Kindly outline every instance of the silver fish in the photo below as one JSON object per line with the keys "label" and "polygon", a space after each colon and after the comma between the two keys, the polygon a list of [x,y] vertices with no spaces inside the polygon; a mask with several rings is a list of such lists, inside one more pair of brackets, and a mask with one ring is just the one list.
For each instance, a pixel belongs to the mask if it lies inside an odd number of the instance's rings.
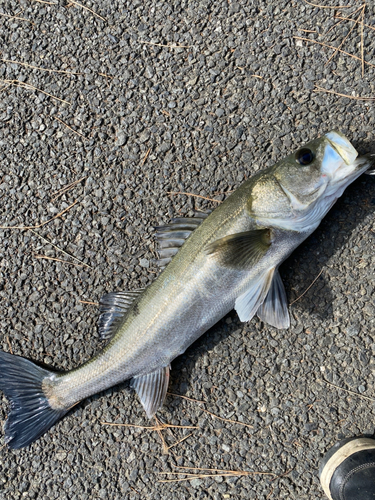
{"label": "silver fish", "polygon": [[100,303],[99,333],[110,342],[96,356],[77,368],[65,373],[56,373],[40,367],[29,360],[0,351],[0,387],[11,403],[11,411],[5,426],[5,440],[11,448],[20,448],[28,445],[44,433],[76,403],[89,396],[128,379],[136,391],[150,419],[163,403],[167,391],[171,361],[181,354],[199,337],[234,308],[242,321],[249,321],[256,313],[265,322],[277,328],[289,328],[289,318],[285,290],[278,271],[279,266],[318,226],[325,215],[350,183],[375,164],[374,156],[366,155],[361,157],[341,132],[331,131],[269,168],[253,176],[208,216],[175,219],[171,225],[159,228],[157,235],[160,246],[160,265],[166,268],[152,285],[141,291],[111,293],[103,297]]}

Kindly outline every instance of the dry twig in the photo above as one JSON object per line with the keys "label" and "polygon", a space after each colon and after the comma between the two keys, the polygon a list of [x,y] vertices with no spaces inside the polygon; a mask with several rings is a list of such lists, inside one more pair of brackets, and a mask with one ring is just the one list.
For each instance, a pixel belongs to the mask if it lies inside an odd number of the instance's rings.
{"label": "dry twig", "polygon": [[319,8],[334,9],[349,8],[352,6],[345,6],[341,5],[337,6],[327,6],[315,4],[310,2],[306,0],[304,0],[305,2],[306,3],[312,6]]}
{"label": "dry twig", "polygon": [[[341,48],[345,42],[352,32],[355,26],[355,23],[341,42],[339,46],[330,57],[326,63],[326,65],[328,64]],[[363,11],[363,6],[362,6],[356,10],[352,15],[355,15],[358,11],[362,9]],[[335,27],[337,26],[336,24]]]}
{"label": "dry twig", "polygon": [[8,14],[2,13],[0,13],[0,15],[6,17],[10,19],[15,19],[29,22],[34,25],[34,23],[28,19],[27,18],[23,18],[16,15],[13,16]]}
{"label": "dry twig", "polygon": [[[302,37],[294,36],[293,37],[293,38],[306,41],[317,44],[323,46],[327,48],[332,48],[330,49],[336,50],[357,60],[361,61],[363,60],[359,57],[342,50],[338,50],[337,47],[332,46],[318,41]],[[375,67],[375,65],[366,61],[363,62],[371,67]]]}
{"label": "dry twig", "polygon": [[0,83],[4,83],[8,85],[6,86],[10,86],[12,85],[27,89],[35,90],[44,94],[51,98],[64,103],[70,105],[71,103],[63,99],[54,96],[30,84],[16,80],[0,80]]}
{"label": "dry twig", "polygon": [[309,290],[314,284],[320,276],[322,274],[323,270],[324,269],[322,269],[313,281],[303,293],[293,301],[289,304],[289,306],[293,305],[296,302],[302,298]]}
{"label": "dry twig", "polygon": [[56,116],[54,118],[60,122],[64,125],[70,130],[82,138],[87,141],[89,139],[79,132],[75,130],[62,120]]}
{"label": "dry twig", "polygon": [[65,186],[56,192],[54,194],[52,199],[51,197],[51,202],[56,200],[58,198],[64,194],[65,194],[75,186],[85,179],[86,179],[87,176],[85,176]]}
{"label": "dry twig", "polygon": [[141,162],[140,166],[142,167],[146,161],[148,157],[151,150],[151,148],[149,148]]}
{"label": "dry twig", "polygon": [[139,43],[147,44],[148,45],[164,47],[171,48],[191,48],[191,46],[177,45],[171,45],[155,43],[142,40],[140,40]]}
{"label": "dry twig", "polygon": [[343,388],[327,381],[328,380],[322,379],[324,380],[319,379],[317,380],[325,383],[330,386],[331,386],[339,390],[341,390],[350,394],[367,400],[373,402],[375,402],[375,398],[368,397],[353,391]]}
{"label": "dry twig", "polygon": [[[256,475],[266,475],[270,476],[277,477],[277,475],[273,473],[269,472],[253,471],[244,471],[232,470],[203,468],[197,467],[192,467],[176,466],[172,464],[175,467],[179,469],[183,469],[183,471],[177,472],[161,472],[158,474],[169,475],[183,475],[188,477],[183,478],[167,479],[161,480],[158,482],[178,482],[201,478],[214,477],[220,476],[225,477],[236,477]],[[188,470],[193,471],[203,471],[200,473],[194,472],[196,473],[187,472]]]}
{"label": "dry twig", "polygon": [[38,259],[42,259],[55,261],[72,265],[79,267],[83,267],[83,264],[78,264],[63,260],[56,258],[54,258],[44,255],[35,254],[34,257]]}
{"label": "dry twig", "polygon": [[14,60],[2,59],[3,63],[4,62],[21,65],[29,68],[48,72],[55,73],[60,73],[72,75],[81,75],[81,73],[74,72],[63,70],[54,70],[52,69],[35,66],[30,64]]}
{"label": "dry twig", "polygon": [[90,12],[95,16],[102,20],[102,21],[107,22],[107,20],[103,17],[101,16],[91,9],[81,4],[75,0],[70,0],[70,2]]}
{"label": "dry twig", "polygon": [[218,203],[223,203],[219,200],[217,200],[199,195],[191,193],[183,192],[166,192],[167,194],[178,195],[183,195],[195,197]]}
{"label": "dry twig", "polygon": [[358,97],[340,93],[330,90],[322,88],[322,87],[315,85],[316,88],[313,90],[316,92],[325,92],[333,94],[338,96],[347,98],[355,100],[371,101],[375,100],[375,97]]}
{"label": "dry twig", "polygon": [[85,263],[80,260],[79,259],[60,248],[56,245],[33,230],[34,229],[28,228],[31,232],[47,243],[52,246],[59,251],[66,255],[82,264],[84,266],[88,268],[93,269],[92,267]]}
{"label": "dry twig", "polygon": [[50,222],[59,217],[65,213],[78,203],[79,200],[76,200],[75,202],[56,215],[50,219],[44,222],[38,224],[34,226],[0,226],[0,229],[10,229],[15,230],[13,229],[24,230],[28,230],[41,228]]}

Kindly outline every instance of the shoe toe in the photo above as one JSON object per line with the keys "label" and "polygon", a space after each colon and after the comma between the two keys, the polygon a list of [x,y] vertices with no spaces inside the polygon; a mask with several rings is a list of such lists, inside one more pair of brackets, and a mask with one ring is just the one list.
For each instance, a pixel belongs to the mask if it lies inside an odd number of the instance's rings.
{"label": "shoe toe", "polygon": [[323,460],[319,471],[319,475],[322,486],[329,500],[375,500],[375,440],[370,438],[351,438],[339,442],[327,452]]}

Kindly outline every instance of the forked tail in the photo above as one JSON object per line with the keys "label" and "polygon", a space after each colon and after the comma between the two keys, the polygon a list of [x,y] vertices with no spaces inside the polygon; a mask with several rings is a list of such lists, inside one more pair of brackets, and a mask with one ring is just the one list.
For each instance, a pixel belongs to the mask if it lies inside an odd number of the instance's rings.
{"label": "forked tail", "polygon": [[51,408],[42,387],[43,380],[47,377],[51,377],[52,373],[21,357],[0,351],[0,389],[10,401],[11,411],[4,427],[5,441],[11,448],[21,448],[27,446],[43,434],[69,410]]}

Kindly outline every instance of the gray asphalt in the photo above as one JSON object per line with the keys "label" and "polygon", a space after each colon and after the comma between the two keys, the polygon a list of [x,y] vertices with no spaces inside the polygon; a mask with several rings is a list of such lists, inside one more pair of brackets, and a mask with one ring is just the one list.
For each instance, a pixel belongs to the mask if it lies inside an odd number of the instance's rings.
{"label": "gray asphalt", "polygon": [[[269,165],[320,134],[334,128],[341,129],[361,152],[375,151],[375,103],[316,91],[316,86],[348,96],[375,96],[375,6],[367,1],[363,34],[364,76],[360,61],[339,52],[326,64],[333,51],[312,41],[338,46],[349,33],[342,50],[361,58],[361,27],[333,18],[339,11],[314,7],[301,0],[154,2],[150,0],[83,2],[94,13],[73,2],[46,3],[10,0],[0,6],[0,58],[47,69],[71,72],[57,73],[0,60],[0,201],[1,226],[40,226],[31,230],[0,230],[0,348],[65,370],[84,362],[102,346],[96,330],[98,312],[95,304],[105,292],[145,287],[158,275],[153,226],[215,206],[230,192],[254,172]],[[317,477],[319,462],[325,451],[341,437],[374,433],[375,400],[374,377],[374,235],[375,179],[365,175],[351,185],[314,234],[280,268],[290,302],[296,300],[321,274],[310,289],[290,307],[292,327],[280,332],[255,320],[242,325],[233,311],[172,364],[170,394],[158,418],[165,423],[195,428],[161,430],[169,452],[165,454],[159,433],[141,427],[151,425],[127,383],[85,401],[29,448],[12,452],[5,446],[0,449],[0,499],[237,499],[324,499]],[[221,471],[195,470],[191,467],[240,472],[248,475],[205,477],[174,475],[165,473],[217,474]],[[360,2],[324,0],[324,5],[354,5],[340,13],[351,18]],[[5,422],[9,404],[1,393],[0,420]],[[102,421],[136,426],[107,426]],[[58,191],[77,181],[68,191]],[[66,209],[63,215],[43,224]],[[293,37],[310,38],[310,43]]]}

